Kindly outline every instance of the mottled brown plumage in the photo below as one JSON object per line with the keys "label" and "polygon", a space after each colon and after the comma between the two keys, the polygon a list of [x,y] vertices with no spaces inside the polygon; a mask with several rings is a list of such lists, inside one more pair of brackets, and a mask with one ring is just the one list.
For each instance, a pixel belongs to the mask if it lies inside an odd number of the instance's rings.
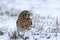
{"label": "mottled brown plumage", "polygon": [[32,23],[32,21],[30,17],[30,13],[31,14],[29,11],[25,10],[23,11],[19,14],[17,22],[16,21],[17,27],[17,31],[23,31],[30,28],[28,27],[31,27]]}

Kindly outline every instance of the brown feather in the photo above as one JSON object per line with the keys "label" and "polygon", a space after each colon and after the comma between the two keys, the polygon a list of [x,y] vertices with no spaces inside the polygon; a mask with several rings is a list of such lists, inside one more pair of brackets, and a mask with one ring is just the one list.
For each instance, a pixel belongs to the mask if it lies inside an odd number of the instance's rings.
{"label": "brown feather", "polygon": [[17,22],[16,21],[17,27],[18,32],[19,31],[29,29],[27,28],[31,27],[32,23],[32,21],[30,17],[30,12],[26,10],[23,11],[19,14]]}

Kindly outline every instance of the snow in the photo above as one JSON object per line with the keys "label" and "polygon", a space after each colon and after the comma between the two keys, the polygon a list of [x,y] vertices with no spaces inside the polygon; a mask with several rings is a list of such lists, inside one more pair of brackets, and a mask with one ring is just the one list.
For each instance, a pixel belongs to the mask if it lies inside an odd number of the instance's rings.
{"label": "snow", "polygon": [[[16,22],[17,18],[19,14],[22,10],[28,10],[32,13],[31,17],[33,24],[31,29],[30,30],[26,30],[26,31],[20,33],[23,35],[23,38],[21,38],[17,37],[19,38],[15,40],[60,40],[60,35],[59,31],[56,33],[55,34],[56,29],[55,31],[56,25],[55,27],[56,23],[55,25],[57,16],[58,18],[58,23],[60,24],[60,20],[59,22],[60,18],[60,0],[0,0],[0,31],[4,32],[5,33],[1,36],[0,34],[0,40],[13,40],[11,39],[10,38],[17,29]],[[59,26],[60,29],[60,25]],[[54,30],[53,31],[53,29],[54,29]],[[57,35],[57,36],[56,37],[56,35]],[[28,39],[25,39],[26,38]]]}

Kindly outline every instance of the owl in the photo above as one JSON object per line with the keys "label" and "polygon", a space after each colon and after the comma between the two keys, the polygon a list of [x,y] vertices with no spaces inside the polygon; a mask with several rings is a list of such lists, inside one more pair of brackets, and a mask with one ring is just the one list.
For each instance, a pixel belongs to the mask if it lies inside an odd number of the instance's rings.
{"label": "owl", "polygon": [[17,27],[17,31],[23,31],[29,29],[30,26],[31,28],[32,23],[32,19],[30,17],[31,13],[27,10],[23,10],[19,15],[17,20],[16,23]]}

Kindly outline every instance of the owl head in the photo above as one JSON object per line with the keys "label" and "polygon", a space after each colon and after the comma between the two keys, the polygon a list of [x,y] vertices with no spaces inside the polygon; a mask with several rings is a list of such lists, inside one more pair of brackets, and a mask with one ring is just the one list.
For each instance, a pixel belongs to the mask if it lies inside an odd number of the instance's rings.
{"label": "owl head", "polygon": [[23,17],[25,19],[30,18],[31,13],[27,10],[23,10],[20,14],[19,17]]}

